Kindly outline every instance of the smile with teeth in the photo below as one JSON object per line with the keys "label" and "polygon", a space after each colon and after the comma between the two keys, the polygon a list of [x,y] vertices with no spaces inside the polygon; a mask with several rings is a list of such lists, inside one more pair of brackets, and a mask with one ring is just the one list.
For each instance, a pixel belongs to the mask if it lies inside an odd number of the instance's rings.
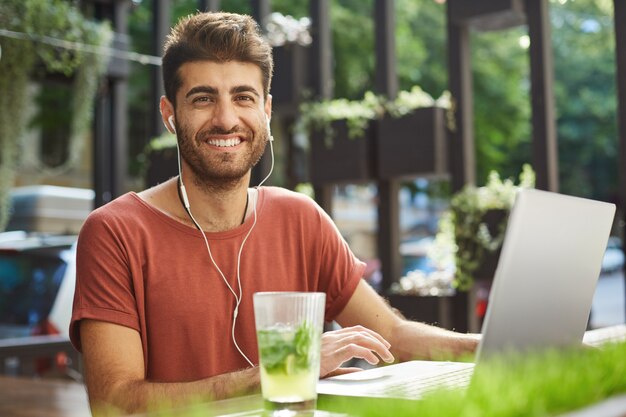
{"label": "smile with teeth", "polygon": [[208,144],[219,147],[233,147],[238,145],[242,142],[240,138],[232,138],[230,139],[214,139],[208,140]]}

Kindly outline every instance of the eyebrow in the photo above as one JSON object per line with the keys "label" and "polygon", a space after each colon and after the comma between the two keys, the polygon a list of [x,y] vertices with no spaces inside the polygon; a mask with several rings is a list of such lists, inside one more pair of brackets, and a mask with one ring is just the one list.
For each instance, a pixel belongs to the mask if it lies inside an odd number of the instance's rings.
{"label": "eyebrow", "polygon": [[[204,93],[216,95],[219,93],[219,90],[215,88],[210,86],[203,86],[197,86],[192,88],[186,93],[185,98],[188,98],[193,95],[201,93]],[[259,93],[254,87],[247,85],[242,85],[231,88],[230,94],[235,94],[245,92],[249,92],[253,94],[258,97],[260,97]]]}
{"label": "eyebrow", "polygon": [[231,94],[241,93],[244,92],[248,92],[253,94],[258,97],[260,97],[260,95],[258,91],[253,87],[248,85],[240,85],[242,86],[237,86],[231,89]]}

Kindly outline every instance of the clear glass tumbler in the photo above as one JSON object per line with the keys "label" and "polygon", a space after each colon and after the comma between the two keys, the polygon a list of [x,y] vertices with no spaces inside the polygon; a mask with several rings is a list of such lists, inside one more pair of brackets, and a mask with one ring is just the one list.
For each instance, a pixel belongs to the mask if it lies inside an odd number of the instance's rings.
{"label": "clear glass tumbler", "polygon": [[316,386],[319,378],[321,339],[323,329],[325,302],[325,294],[308,292],[260,292],[253,295],[256,328],[259,354],[262,392],[266,409],[271,415],[278,416],[313,414],[317,398]]}

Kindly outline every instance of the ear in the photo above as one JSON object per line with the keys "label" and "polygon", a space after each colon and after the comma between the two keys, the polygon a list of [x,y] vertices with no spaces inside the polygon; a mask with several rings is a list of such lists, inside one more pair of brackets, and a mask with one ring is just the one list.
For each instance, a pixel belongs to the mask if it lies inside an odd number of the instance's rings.
{"label": "ear", "polygon": [[174,107],[170,101],[164,96],[162,96],[159,103],[162,120],[167,130],[174,134],[176,133],[174,126],[170,124],[170,118],[175,118],[175,114]]}
{"label": "ear", "polygon": [[272,95],[268,94],[265,101],[264,108],[268,124],[270,123],[272,112]]}

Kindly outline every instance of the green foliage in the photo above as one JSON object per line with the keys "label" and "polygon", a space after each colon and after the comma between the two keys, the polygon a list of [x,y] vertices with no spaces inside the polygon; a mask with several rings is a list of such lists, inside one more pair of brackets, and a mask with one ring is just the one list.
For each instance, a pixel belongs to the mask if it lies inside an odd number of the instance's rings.
{"label": "green foliage", "polygon": [[432,1],[396,0],[396,41],[397,71],[400,89],[409,89],[414,85],[419,85],[433,96],[439,96],[448,88],[446,32],[446,5]]}
{"label": "green foliage", "polygon": [[300,183],[295,186],[295,191],[299,193],[303,194],[313,199],[315,198],[315,194],[313,185],[311,183],[307,182],[305,183]]}
{"label": "green foliage", "polygon": [[20,162],[19,144],[29,122],[25,118],[29,95],[27,90],[30,80],[44,72],[59,73],[65,76],[74,75],[73,97],[70,106],[72,116],[70,145],[84,142],[84,134],[89,127],[92,116],[92,104],[100,74],[104,69],[105,60],[101,55],[52,46],[41,41],[41,37],[49,37],[66,41],[84,43],[96,46],[107,46],[111,38],[111,31],[107,24],[97,24],[86,19],[79,10],[67,2],[59,0],[4,0],[0,5],[0,27],[16,33],[21,36],[28,34],[31,38],[15,39],[2,37],[2,55],[0,62],[0,156],[0,229],[4,229],[8,216],[8,191],[13,184],[15,171]]}
{"label": "green foliage", "polygon": [[348,135],[350,139],[360,137],[370,121],[381,117],[384,112],[384,108],[382,104],[382,98],[373,94],[372,92],[366,92],[362,100],[353,100],[343,99],[325,100],[317,102],[306,102],[301,105],[300,110],[300,115],[295,129],[303,133],[308,133],[315,130],[325,132],[324,136],[327,146],[332,146],[332,140],[334,133],[331,125],[333,121],[342,120],[346,120],[348,128]]}
{"label": "green foliage", "polygon": [[[441,265],[448,265],[453,261],[456,267],[454,284],[458,289],[465,291],[472,287],[474,280],[474,274],[484,260],[487,253],[492,253],[500,248],[503,240],[508,214],[514,203],[516,192],[521,188],[533,188],[535,183],[535,175],[530,165],[525,165],[519,177],[519,185],[515,185],[511,179],[502,180],[496,171],[491,171],[486,186],[478,187],[469,184],[452,197],[450,208],[442,217],[440,221],[439,229],[431,255],[435,261]],[[503,213],[496,228],[497,232],[494,236],[487,223],[486,216],[492,211],[499,211]]]}
{"label": "green foliage", "polygon": [[374,48],[374,28],[372,18],[373,0],[350,0],[341,2],[335,2],[331,8],[331,21],[334,65],[334,96],[355,99],[362,96],[367,91],[372,90],[373,83],[375,59],[373,54]]}
{"label": "green foliage", "polygon": [[[617,140],[615,88],[614,34],[612,18],[612,0],[579,0],[566,2],[550,0],[552,31],[561,189],[565,193],[610,200],[617,193]],[[520,38],[527,35],[527,28],[523,26],[513,29],[482,33],[472,32],[471,44],[474,102],[477,184],[485,184],[490,171],[495,170],[505,177],[514,176],[531,158],[531,118],[528,50],[519,45]],[[440,96],[448,87],[446,28],[446,5],[435,1],[396,0],[396,37],[397,71],[400,89],[407,90],[418,84],[432,96]],[[374,22],[372,0],[346,0],[330,3],[334,66],[334,97],[355,101],[363,97],[367,91],[374,91]],[[129,93],[134,122],[131,126],[131,145],[141,152],[150,135],[145,115],[150,76],[144,75],[132,78]],[[308,1],[274,0],[271,5],[274,10],[297,17],[308,16]],[[198,7],[195,0],[182,0],[173,3],[174,11],[173,22],[181,15],[193,12]],[[250,13],[249,1],[244,0],[222,0],[222,10]],[[141,34],[146,45],[150,32],[150,13],[143,17]],[[131,33],[135,24],[135,14],[149,9],[151,3],[145,1],[130,15]]]}
{"label": "green foliage", "polygon": [[570,194],[608,200],[615,198],[618,188],[618,149],[616,115],[615,54],[615,41],[611,2],[594,0],[578,0],[561,5],[555,4],[551,9],[554,35],[555,99],[558,112],[557,125],[558,133],[561,189]]}
{"label": "green foliage", "polygon": [[514,176],[524,163],[531,160],[530,145],[531,134],[529,76],[529,66],[528,51],[519,46],[519,38],[526,34],[526,28],[515,28],[505,31],[472,34],[472,65],[474,74],[474,132],[476,140],[476,165],[477,181],[480,185],[486,181],[491,171],[495,170],[505,177]]}
{"label": "green foliage", "polygon": [[601,349],[581,349],[551,350],[520,355],[505,355],[480,364],[467,391],[457,390],[440,390],[428,395],[422,401],[385,401],[373,399],[352,399],[337,397],[322,397],[318,402],[318,408],[340,412],[348,412],[352,415],[361,417],[402,416],[511,417],[515,416],[536,417],[548,417],[580,409],[626,391],[626,381],[623,377],[626,367],[623,357],[626,353],[626,343],[606,345]]}
{"label": "green foliage", "polygon": [[[468,417],[549,417],[583,409],[619,395],[626,393],[626,363],[623,359],[626,355],[626,342],[605,345],[601,348],[573,348],[532,352],[522,355],[505,355],[482,362],[476,369],[471,383],[467,390],[457,389],[434,391],[418,401],[385,399],[320,396],[317,402],[317,409],[358,417],[439,417],[443,416]],[[149,416],[170,417],[201,417],[223,415],[227,412],[239,415],[253,415],[255,412],[241,413],[245,410],[257,410],[261,405],[254,396],[245,396],[232,401],[213,404],[200,399],[184,408],[165,405],[153,411]]]}
{"label": "green foliage", "polygon": [[175,148],[177,141],[176,136],[168,131],[164,131],[161,135],[151,140],[146,148],[145,152],[149,153],[153,151],[157,151],[169,148]]}
{"label": "green foliage", "polygon": [[271,374],[278,373],[291,374],[298,370],[304,370],[308,369],[315,354],[315,349],[319,348],[319,336],[315,335],[315,328],[305,321],[297,328],[295,332],[289,329],[276,329],[258,330],[257,335],[261,362],[266,371]]}
{"label": "green foliage", "polygon": [[295,129],[300,132],[306,134],[316,131],[324,132],[324,138],[327,146],[331,148],[334,134],[332,122],[342,120],[346,121],[348,129],[348,138],[354,139],[362,136],[370,121],[382,118],[386,114],[396,118],[401,117],[418,108],[437,106],[444,108],[450,108],[450,101],[449,94],[445,93],[436,100],[418,86],[414,86],[408,91],[401,91],[395,99],[391,100],[381,95],[376,95],[368,90],[362,100],[349,100],[341,98],[332,100],[325,100],[314,102],[305,102],[301,104],[300,112]]}

